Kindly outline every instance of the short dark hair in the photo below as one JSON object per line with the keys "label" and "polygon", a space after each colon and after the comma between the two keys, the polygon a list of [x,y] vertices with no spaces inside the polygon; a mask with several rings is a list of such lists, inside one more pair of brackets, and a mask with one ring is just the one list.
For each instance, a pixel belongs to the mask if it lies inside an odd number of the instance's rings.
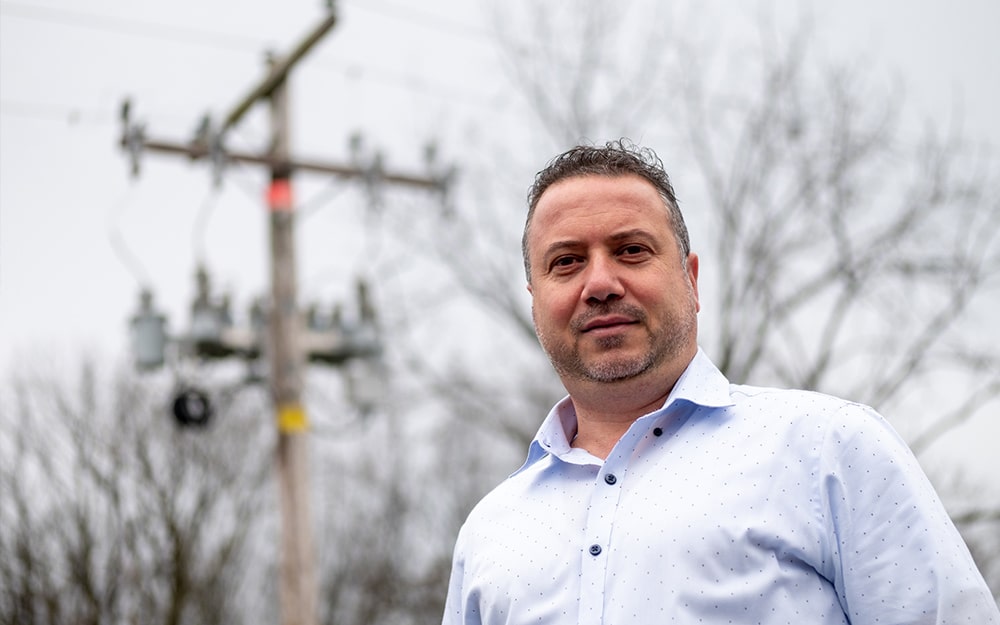
{"label": "short dark hair", "polygon": [[635,174],[651,183],[663,199],[683,260],[690,254],[690,243],[687,228],[671,183],[661,160],[652,149],[638,146],[623,138],[619,140],[607,142],[603,147],[588,145],[579,145],[555,157],[536,176],[527,194],[528,210],[522,240],[522,252],[526,276],[531,281],[528,242],[530,226],[537,204],[546,190],[555,183],[571,177],[593,175],[613,177]]}

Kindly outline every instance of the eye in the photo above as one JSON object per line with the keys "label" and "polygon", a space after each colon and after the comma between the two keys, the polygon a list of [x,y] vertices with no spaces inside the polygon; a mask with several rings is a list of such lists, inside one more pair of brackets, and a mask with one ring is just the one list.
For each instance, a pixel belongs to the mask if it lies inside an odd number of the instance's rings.
{"label": "eye", "polygon": [[640,258],[649,254],[649,250],[645,246],[638,244],[628,244],[619,249],[619,255],[628,258]]}
{"label": "eye", "polygon": [[551,264],[551,270],[558,272],[564,272],[573,268],[581,262],[579,257],[570,255],[564,255],[553,260]]}

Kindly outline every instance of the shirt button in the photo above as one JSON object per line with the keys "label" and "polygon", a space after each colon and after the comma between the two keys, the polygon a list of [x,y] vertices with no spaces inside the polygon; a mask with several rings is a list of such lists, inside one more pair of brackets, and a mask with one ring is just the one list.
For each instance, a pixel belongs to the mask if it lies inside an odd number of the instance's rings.
{"label": "shirt button", "polygon": [[663,433],[663,429],[659,427],[655,427],[652,432],[655,436],[660,437]]}
{"label": "shirt button", "polygon": [[590,546],[589,551],[592,556],[596,556],[600,554],[602,551],[601,545],[595,544]]}
{"label": "shirt button", "polygon": [[617,481],[617,479],[615,475],[610,473],[605,475],[604,480],[608,485],[614,485]]}

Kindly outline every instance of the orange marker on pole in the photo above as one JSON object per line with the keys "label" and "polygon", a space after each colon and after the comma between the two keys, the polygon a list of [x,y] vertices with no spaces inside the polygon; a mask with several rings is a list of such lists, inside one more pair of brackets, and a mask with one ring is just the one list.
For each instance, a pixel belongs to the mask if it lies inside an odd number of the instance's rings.
{"label": "orange marker on pole", "polygon": [[269,208],[272,212],[281,212],[293,210],[291,182],[289,178],[279,178],[272,180],[267,193],[267,200]]}

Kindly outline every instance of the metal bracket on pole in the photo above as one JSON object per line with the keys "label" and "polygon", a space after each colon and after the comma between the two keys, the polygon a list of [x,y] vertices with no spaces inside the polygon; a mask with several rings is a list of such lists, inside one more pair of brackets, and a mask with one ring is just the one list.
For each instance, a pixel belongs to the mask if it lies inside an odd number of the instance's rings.
{"label": "metal bracket on pole", "polygon": [[212,174],[213,184],[217,187],[221,187],[223,178],[223,174],[228,161],[223,142],[222,134],[212,134],[209,151],[209,156],[212,167]]}
{"label": "metal bracket on pole", "polygon": [[129,156],[131,166],[130,169],[131,176],[134,178],[138,176],[140,172],[140,158],[145,142],[145,124],[139,123],[133,123],[131,117],[131,101],[127,98],[121,103],[120,114],[120,118],[123,126],[122,137],[122,143]]}

